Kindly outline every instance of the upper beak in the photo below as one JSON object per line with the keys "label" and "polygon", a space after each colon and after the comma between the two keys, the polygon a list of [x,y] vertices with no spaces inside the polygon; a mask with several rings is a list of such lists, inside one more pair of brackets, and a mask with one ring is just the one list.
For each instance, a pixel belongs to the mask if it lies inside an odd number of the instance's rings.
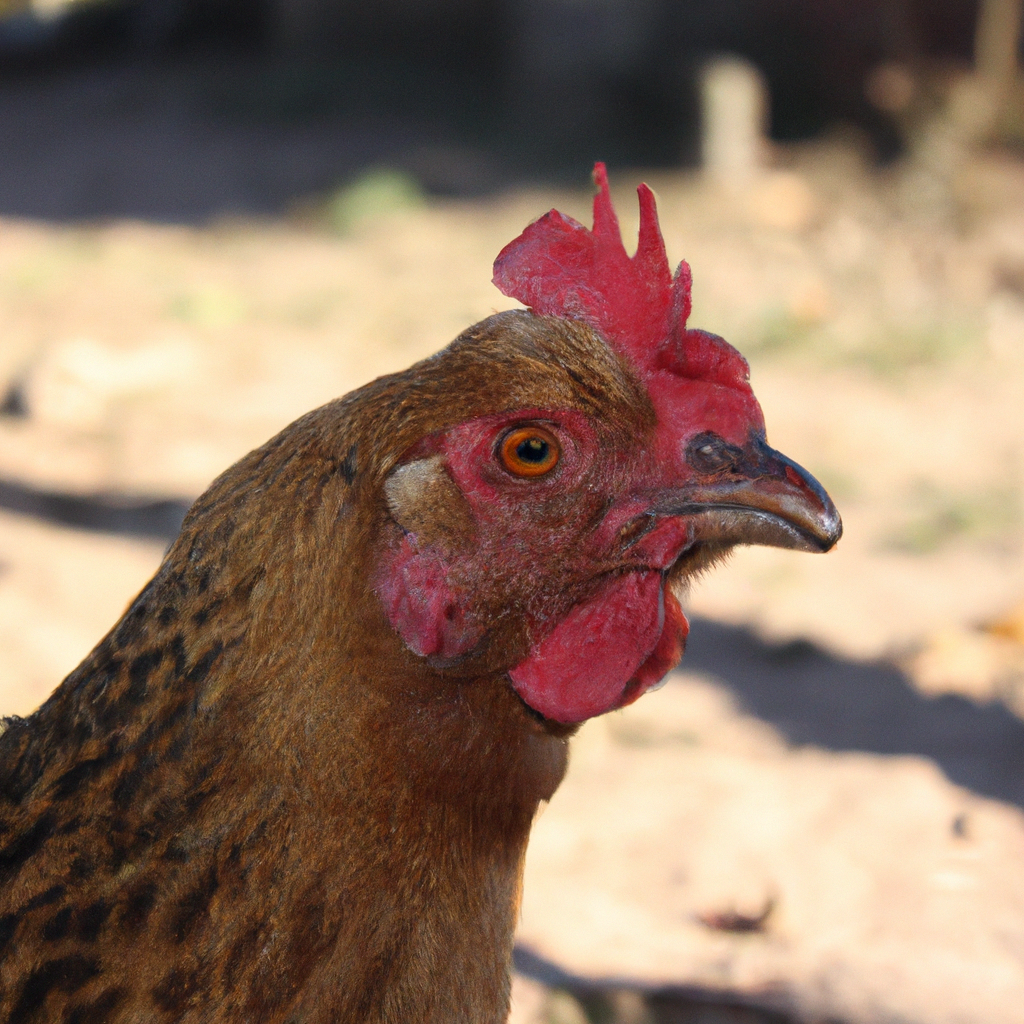
{"label": "upper beak", "polygon": [[657,516],[688,516],[699,539],[727,544],[754,544],[823,552],[832,548],[843,534],[841,518],[829,495],[813,476],[790,459],[771,448],[761,438],[754,438],[742,448],[722,444],[715,454],[721,462],[722,449],[729,448],[727,463],[715,474],[703,474],[705,479],[663,493],[650,511]]}

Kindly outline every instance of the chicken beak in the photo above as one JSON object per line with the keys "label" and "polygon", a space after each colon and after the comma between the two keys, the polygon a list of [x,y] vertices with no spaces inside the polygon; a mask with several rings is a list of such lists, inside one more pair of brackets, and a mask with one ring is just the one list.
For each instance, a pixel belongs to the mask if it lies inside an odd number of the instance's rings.
{"label": "chicken beak", "polygon": [[823,553],[834,546],[842,534],[841,518],[829,495],[813,476],[793,461],[771,448],[761,438],[755,438],[742,448],[729,446],[728,463],[715,474],[700,474],[704,478],[671,491],[663,492],[650,511],[657,516],[684,516],[690,522],[694,539],[728,545],[739,544],[771,546]]}

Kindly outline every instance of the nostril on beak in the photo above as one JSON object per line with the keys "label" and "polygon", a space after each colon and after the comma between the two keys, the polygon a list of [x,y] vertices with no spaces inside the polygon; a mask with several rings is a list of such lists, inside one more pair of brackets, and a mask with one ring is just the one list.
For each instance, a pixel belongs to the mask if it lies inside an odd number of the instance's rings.
{"label": "nostril on beak", "polygon": [[698,473],[708,475],[734,468],[740,464],[744,454],[742,449],[730,443],[714,432],[706,431],[694,436],[687,445],[685,456],[687,464]]}

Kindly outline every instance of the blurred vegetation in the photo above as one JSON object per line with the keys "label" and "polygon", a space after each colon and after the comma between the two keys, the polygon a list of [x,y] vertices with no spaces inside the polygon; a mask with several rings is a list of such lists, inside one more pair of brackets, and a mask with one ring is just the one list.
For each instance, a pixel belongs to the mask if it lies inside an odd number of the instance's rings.
{"label": "blurred vegetation", "polygon": [[1021,497],[1017,489],[1009,486],[990,487],[978,493],[954,492],[942,489],[931,483],[921,482],[910,499],[910,504],[917,507],[916,513],[886,537],[885,547],[896,552],[914,555],[928,555],[954,542],[965,540],[1011,550],[1019,543],[1014,533],[1024,521],[1022,517]]}
{"label": "blurred vegetation", "polygon": [[426,202],[423,190],[415,177],[402,170],[385,167],[375,167],[365,172],[352,182],[336,191],[328,201],[328,216],[330,224],[341,234],[345,234],[372,220],[422,206]]}
{"label": "blurred vegetation", "polygon": [[866,368],[880,378],[896,378],[913,369],[944,366],[962,356],[975,351],[983,339],[980,330],[966,323],[934,322],[896,326],[890,331],[878,336],[863,347],[852,352],[847,357],[850,364]]}
{"label": "blurred vegetation", "polygon": [[248,311],[245,299],[234,291],[214,286],[208,286],[193,292],[181,295],[172,300],[167,311],[174,319],[199,327],[215,328],[231,326],[244,319]]}
{"label": "blurred vegetation", "polygon": [[984,343],[984,332],[978,317],[971,318],[971,310],[952,310],[942,319],[915,320],[887,319],[885,310],[876,310],[873,318],[878,326],[866,327],[851,343],[838,335],[832,321],[812,322],[797,316],[785,308],[776,308],[765,314],[751,326],[730,333],[730,339],[747,355],[755,360],[788,357],[809,358],[825,367],[863,369],[878,379],[900,383],[908,372],[923,369],[941,369],[966,356],[974,355]]}

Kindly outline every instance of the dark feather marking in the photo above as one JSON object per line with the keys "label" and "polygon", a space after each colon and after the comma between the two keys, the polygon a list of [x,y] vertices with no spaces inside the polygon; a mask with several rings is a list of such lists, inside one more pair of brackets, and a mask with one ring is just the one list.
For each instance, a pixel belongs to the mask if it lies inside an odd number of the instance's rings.
{"label": "dark feather marking", "polygon": [[400,972],[403,959],[401,950],[408,947],[411,925],[407,922],[403,922],[395,931],[392,941],[387,948],[381,948],[373,954],[365,956],[364,963],[367,976],[375,979],[375,985],[365,986],[358,994],[353,1006],[353,1020],[369,1019],[380,997],[380,993],[388,990],[392,983],[392,978]]}
{"label": "dark feather marking", "polygon": [[112,799],[115,805],[123,807],[131,803],[143,783],[156,763],[156,759],[150,752],[145,755],[137,758],[134,764],[122,773],[112,791]]}
{"label": "dark feather marking", "polygon": [[19,914],[11,913],[0,917],[0,954],[2,954],[16,932],[19,921]]}
{"label": "dark feather marking", "polygon": [[190,750],[193,738],[189,730],[182,729],[167,748],[162,759],[165,763],[172,761],[180,761],[185,754]]}
{"label": "dark feather marking", "polygon": [[129,931],[138,931],[144,926],[155,904],[158,888],[157,883],[152,880],[146,880],[132,888],[118,914],[118,923]]}
{"label": "dark feather marking", "polygon": [[62,710],[61,720],[55,731],[59,732],[63,749],[70,750],[79,749],[100,731],[99,724],[100,715],[109,713],[110,707],[108,701],[102,701],[94,707],[79,701],[79,706],[72,711],[66,708]]}
{"label": "dark feather marking", "polygon": [[593,379],[586,380],[580,372],[570,367],[562,367],[567,374],[590,403],[591,411],[600,410],[605,398],[598,381]]}
{"label": "dark feather marking", "polygon": [[17,837],[6,848],[0,848],[0,870],[7,870],[19,867],[28,859],[35,854],[52,834],[55,821],[53,811],[48,811],[37,819],[30,828]]}
{"label": "dark feather marking", "polygon": [[333,461],[330,469],[322,473],[315,479],[303,481],[301,488],[296,491],[295,500],[302,513],[302,523],[307,529],[312,526],[323,503],[323,492],[332,478],[340,469],[340,463]]}
{"label": "dark feather marking", "polygon": [[66,886],[60,884],[51,886],[51,887],[29,900],[18,913],[24,913],[53,903],[64,897],[66,893]]}
{"label": "dark feather marking", "polygon": [[196,591],[200,594],[206,593],[210,585],[212,574],[212,568],[209,566],[205,566],[196,578],[195,583]]}
{"label": "dark feather marking", "polygon": [[195,626],[200,628],[205,625],[209,618],[219,610],[223,604],[223,599],[218,598],[211,601],[210,603],[192,615],[192,621]]}
{"label": "dark feather marking", "polygon": [[162,608],[158,616],[158,621],[162,626],[167,626],[176,621],[178,615],[178,611],[176,607],[169,605]]}
{"label": "dark feather marking", "polygon": [[357,474],[357,445],[353,444],[349,449],[344,459],[340,465],[340,470],[345,480],[346,484],[351,485],[354,481]]}
{"label": "dark feather marking", "polygon": [[79,719],[71,729],[74,741],[82,744],[96,732],[109,733],[119,721],[123,713],[119,701],[115,695],[114,686],[119,676],[122,665],[120,659],[110,656],[104,651],[105,660],[94,669],[89,680],[90,692],[88,702],[80,702],[78,707]]}
{"label": "dark feather marking", "polygon": [[45,962],[29,974],[22,988],[17,1002],[9,1019],[24,1024],[37,1017],[38,1011],[42,1009],[47,998],[54,989],[67,993],[74,992],[100,973],[98,962],[78,955],[73,955]]}
{"label": "dark feather marking", "polygon": [[129,684],[122,696],[123,700],[133,705],[139,705],[144,701],[147,695],[149,677],[164,659],[165,653],[163,649],[155,649],[143,653],[134,658],[129,664],[128,670]]}
{"label": "dark feather marking", "polygon": [[77,937],[84,942],[94,942],[97,938],[112,909],[112,905],[104,900],[99,900],[82,909],[76,917],[75,930]]}
{"label": "dark feather marking", "polygon": [[224,758],[223,752],[219,751],[214,751],[211,756],[196,768],[192,776],[193,786],[198,786],[208,781],[211,776],[222,763]]}
{"label": "dark feather marking", "polygon": [[111,828],[110,833],[111,839],[110,848],[110,855],[107,862],[107,872],[116,875],[133,856],[143,844],[140,833],[129,832],[122,824],[119,828]]}
{"label": "dark feather marking", "polygon": [[123,1000],[125,995],[125,990],[121,988],[112,988],[101,993],[95,1000],[75,1007],[66,1018],[66,1024],[110,1024],[110,1015]]}
{"label": "dark feather marking", "polygon": [[235,588],[234,596],[241,601],[248,602],[251,597],[253,589],[265,579],[267,570],[265,566],[261,565],[248,574],[246,578]]}
{"label": "dark feather marking", "polygon": [[237,521],[234,516],[222,515],[209,535],[213,548],[218,551],[226,550],[232,538],[237,531]]}
{"label": "dark feather marking", "polygon": [[179,677],[184,674],[186,668],[187,658],[187,653],[185,643],[182,634],[178,633],[170,640],[170,648],[175,660],[174,673],[175,677]]}
{"label": "dark feather marking", "polygon": [[284,476],[287,484],[287,476],[294,463],[301,458],[300,453],[296,451],[290,451],[285,458],[278,461],[269,472],[264,471],[254,490],[254,494],[264,494],[272,492],[280,478]]}
{"label": "dark feather marking", "polygon": [[43,939],[49,941],[55,941],[61,939],[67,934],[68,928],[73,911],[73,907],[67,906],[58,911],[43,924],[41,931]]}
{"label": "dark feather marking", "polygon": [[96,861],[94,857],[85,855],[80,855],[73,858],[69,866],[68,874],[72,881],[82,882],[91,877],[96,870]]}
{"label": "dark feather marking", "polygon": [[197,886],[178,901],[175,914],[170,926],[175,942],[182,943],[195,927],[199,919],[207,910],[209,903],[219,884],[216,869],[211,868]]}
{"label": "dark feather marking", "polygon": [[224,647],[223,642],[218,641],[198,659],[188,672],[186,678],[190,682],[199,684],[204,680],[223,651]]}
{"label": "dark feather marking", "polygon": [[85,823],[79,815],[72,815],[57,829],[55,830],[54,835],[64,836],[73,834],[79,831],[84,827]]}
{"label": "dark feather marking", "polygon": [[136,749],[147,751],[145,762],[147,770],[156,767],[158,763],[157,755],[152,751],[159,739],[169,732],[181,726],[183,714],[192,706],[187,694],[176,703],[166,707],[163,717],[157,718],[148,725],[135,744]]}
{"label": "dark feather marking", "polygon": [[197,789],[188,796],[183,802],[183,806],[186,816],[190,818],[195,816],[196,814],[212,793],[212,789]]}
{"label": "dark feather marking", "polygon": [[81,761],[63,773],[53,784],[51,788],[52,797],[56,800],[65,799],[76,794],[80,788],[98,775],[104,768],[109,766],[111,760],[109,754],[103,756],[91,758]]}
{"label": "dark feather marking", "polygon": [[195,974],[186,972],[180,968],[174,968],[151,992],[154,1004],[159,1008],[170,1014],[179,1015],[183,1013],[195,999],[197,994],[197,978]]}
{"label": "dark feather marking", "polygon": [[137,598],[117,627],[113,635],[114,642],[119,648],[139,644],[148,631],[148,620],[151,610],[147,600],[155,586],[157,580],[153,579]]}

